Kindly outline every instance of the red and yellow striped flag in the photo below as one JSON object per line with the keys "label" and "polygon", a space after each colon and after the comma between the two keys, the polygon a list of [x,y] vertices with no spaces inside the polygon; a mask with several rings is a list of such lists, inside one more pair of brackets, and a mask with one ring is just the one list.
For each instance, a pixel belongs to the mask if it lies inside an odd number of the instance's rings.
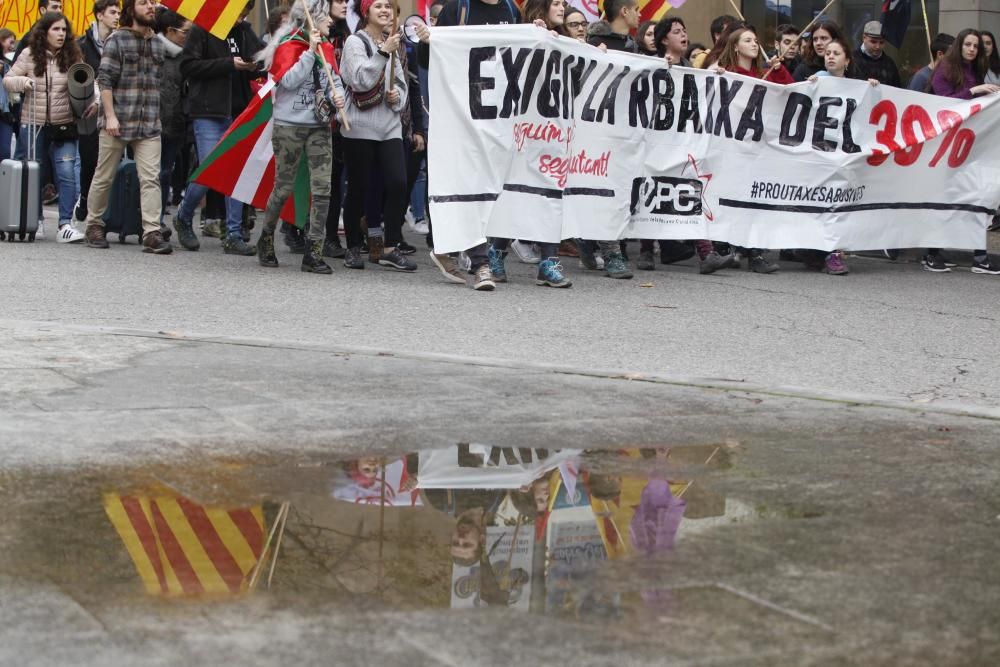
{"label": "red and yellow striped flag", "polygon": [[148,593],[161,596],[230,595],[245,592],[250,575],[262,554],[265,526],[261,507],[227,509],[198,505],[180,496],[126,496],[109,493],[104,495],[104,508],[125,546]]}
{"label": "red and yellow striped flag", "polygon": [[161,4],[193,22],[220,39],[225,40],[231,30],[238,20],[241,13],[246,6],[248,0],[161,0]]}
{"label": "red and yellow striped flag", "polygon": [[662,18],[671,7],[679,7],[685,0],[676,0],[672,3],[665,0],[639,0],[640,20],[642,22],[650,20],[657,21]]}

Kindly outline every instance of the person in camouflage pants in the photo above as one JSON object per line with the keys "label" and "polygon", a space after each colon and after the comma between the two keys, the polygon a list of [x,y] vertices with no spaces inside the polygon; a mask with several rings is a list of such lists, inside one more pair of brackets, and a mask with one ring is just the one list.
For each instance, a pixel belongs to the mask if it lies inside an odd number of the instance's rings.
{"label": "person in camouflage pants", "polygon": [[[268,48],[261,52],[264,61],[276,82],[273,92],[273,123],[272,141],[275,164],[275,183],[265,209],[262,234],[258,242],[258,261],[262,266],[277,267],[278,263],[274,250],[274,237],[281,209],[292,194],[301,159],[304,152],[310,174],[311,206],[307,242],[301,266],[302,271],[329,274],[333,271],[323,260],[323,244],[331,191],[331,174],[333,162],[331,117],[317,112],[317,98],[338,107],[344,106],[343,86],[336,74],[328,75],[317,52],[321,49],[327,62],[335,66],[333,48],[325,39],[332,24],[327,0],[306,0],[294,3],[289,16],[289,24],[273,36]],[[305,11],[311,12],[315,30],[306,29]]]}
{"label": "person in camouflage pants", "polygon": [[275,184],[265,209],[264,220],[265,229],[273,232],[276,228],[280,211],[292,193],[300,159],[304,151],[309,171],[312,200],[307,233],[309,241],[322,243],[325,237],[325,229],[330,200],[333,154],[330,126],[315,128],[277,125],[273,127],[272,141],[275,163]]}

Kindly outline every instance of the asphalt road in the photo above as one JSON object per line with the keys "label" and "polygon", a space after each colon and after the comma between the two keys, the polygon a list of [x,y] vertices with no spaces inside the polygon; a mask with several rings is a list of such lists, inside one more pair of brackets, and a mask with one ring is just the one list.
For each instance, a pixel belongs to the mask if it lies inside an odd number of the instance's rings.
{"label": "asphalt road", "polygon": [[[279,249],[280,269],[262,269],[255,259],[223,255],[218,239],[204,239],[200,252],[177,251],[166,258],[142,254],[135,242],[103,251],[56,243],[50,239],[32,244],[0,244],[0,284],[4,285],[2,319],[132,327],[305,342],[371,346],[395,352],[427,352],[663,374],[686,378],[711,378],[922,402],[996,406],[1000,397],[1000,371],[995,353],[1000,277],[973,275],[964,267],[940,276],[922,271],[914,253],[900,263],[851,256],[849,277],[833,277],[787,262],[779,273],[768,276],[731,270],[701,277],[692,261],[637,273],[632,281],[617,281],[580,268],[576,259],[564,259],[573,287],[565,291],[534,286],[534,268],[508,258],[511,282],[488,294],[444,282],[423,251],[415,257],[421,267],[413,276],[374,267],[352,272],[336,262],[333,276],[316,276],[298,271],[299,258]],[[423,247],[422,237],[407,233],[413,244]]]}

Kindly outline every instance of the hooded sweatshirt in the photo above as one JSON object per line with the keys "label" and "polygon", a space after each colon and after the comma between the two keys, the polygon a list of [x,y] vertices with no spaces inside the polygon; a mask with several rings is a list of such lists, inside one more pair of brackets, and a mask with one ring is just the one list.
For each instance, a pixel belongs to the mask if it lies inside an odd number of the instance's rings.
{"label": "hooded sweatshirt", "polygon": [[[317,90],[317,82],[327,96],[333,97],[329,79],[321,63],[309,48],[308,42],[301,32],[296,32],[284,38],[276,50],[270,71],[272,76],[277,82],[273,98],[273,117],[276,125],[307,127],[322,127],[323,125],[315,115],[315,101]],[[334,76],[334,88],[339,96],[343,96],[343,86],[337,71],[332,45],[325,41],[323,49]]]}

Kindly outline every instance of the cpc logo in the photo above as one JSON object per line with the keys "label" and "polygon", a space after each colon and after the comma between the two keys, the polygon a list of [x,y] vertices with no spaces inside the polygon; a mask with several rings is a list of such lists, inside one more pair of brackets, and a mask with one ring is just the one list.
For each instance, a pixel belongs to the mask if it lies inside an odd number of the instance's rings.
{"label": "cpc logo", "polygon": [[702,182],[698,180],[668,177],[640,177],[633,180],[631,203],[631,215],[642,214],[664,216],[702,216]]}

